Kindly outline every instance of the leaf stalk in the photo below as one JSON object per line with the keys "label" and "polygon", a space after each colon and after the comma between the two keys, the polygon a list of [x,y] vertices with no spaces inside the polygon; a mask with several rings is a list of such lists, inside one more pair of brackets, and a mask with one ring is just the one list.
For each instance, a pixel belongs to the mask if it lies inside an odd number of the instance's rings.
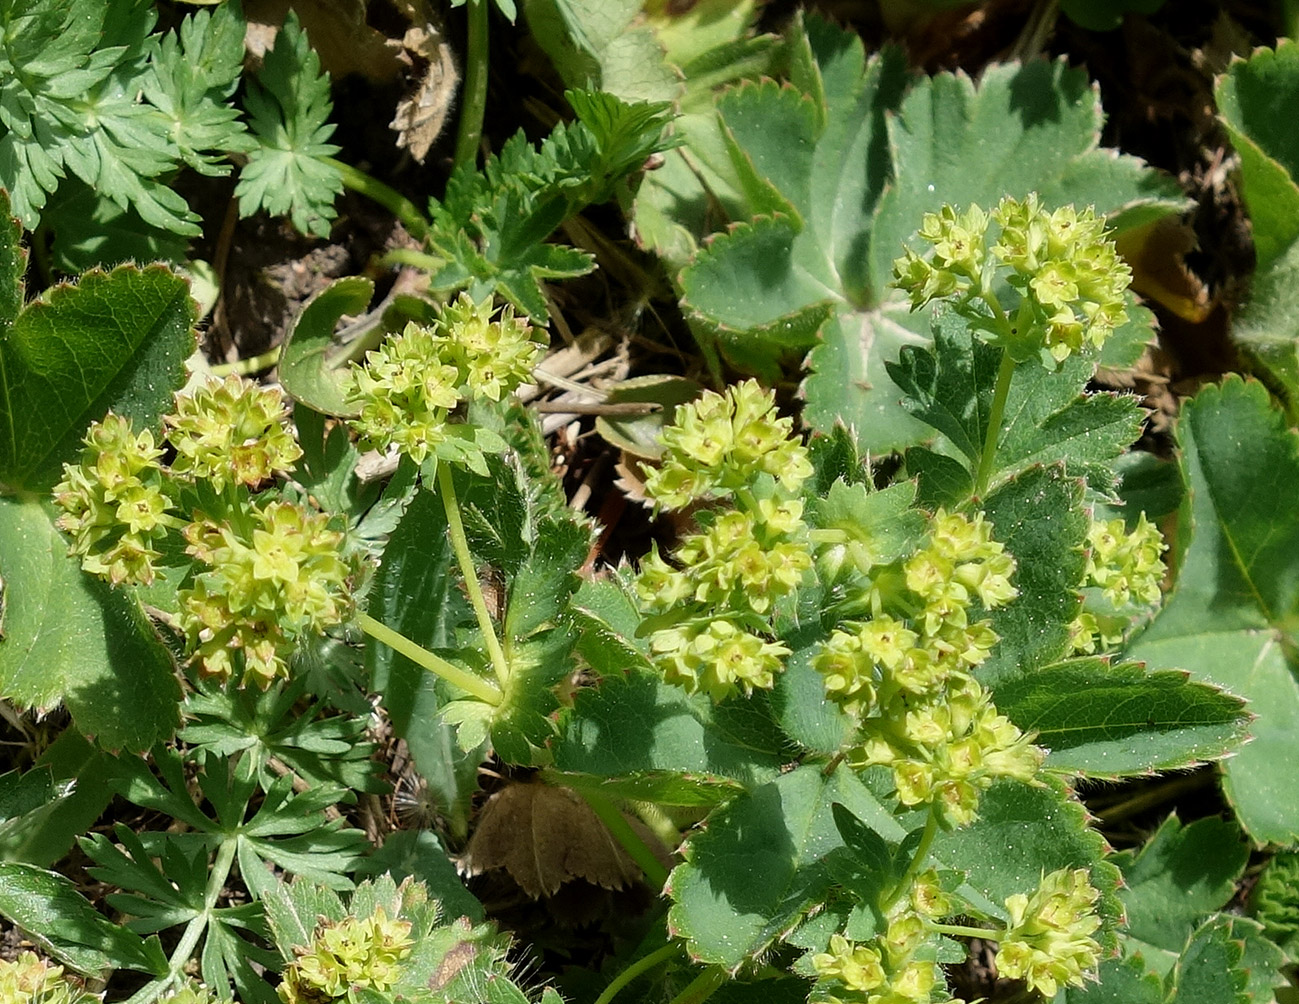
{"label": "leaf stalk", "polygon": [[364,632],[417,664],[478,699],[493,706],[499,706],[504,698],[501,691],[491,683],[455,665],[417,644],[366,613],[359,613],[357,622]]}

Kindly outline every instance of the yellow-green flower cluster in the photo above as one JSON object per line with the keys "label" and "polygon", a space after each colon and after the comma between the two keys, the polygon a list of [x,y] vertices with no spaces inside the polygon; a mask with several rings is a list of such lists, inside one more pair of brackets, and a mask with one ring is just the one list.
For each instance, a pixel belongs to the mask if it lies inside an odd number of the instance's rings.
{"label": "yellow-green flower cluster", "polygon": [[62,966],[52,966],[30,951],[23,951],[13,960],[0,959],[0,1000],[6,1004],[91,1004],[99,999],[79,989],[64,977]]}
{"label": "yellow-green flower cluster", "polygon": [[1100,956],[1100,944],[1091,936],[1101,926],[1095,908],[1100,893],[1090,885],[1087,869],[1061,869],[1044,877],[1038,889],[1030,896],[1015,893],[1005,901],[1011,925],[999,944],[995,962],[1001,976],[1023,980],[1051,1000],[1061,985],[1081,986],[1087,973],[1096,967]]}
{"label": "yellow-green flower cluster", "polygon": [[986,611],[1002,606],[1018,594],[1010,580],[1016,565],[980,513],[972,517],[940,511],[933,517],[925,545],[893,565],[872,570],[871,618],[847,623],[830,633],[811,665],[822,674],[828,696],[861,720],[861,738],[850,759],[859,766],[883,764],[891,767],[899,800],[905,805],[932,804],[946,825],[961,826],[975,819],[980,794],[998,775],[1032,780],[1043,754],[1007,719],[997,713],[985,691],[969,673],[987,659],[998,638],[989,621],[972,618],[976,603]]}
{"label": "yellow-green flower cluster", "polygon": [[546,349],[525,319],[516,317],[507,305],[494,320],[490,298],[478,303],[464,293],[432,327],[409,323],[404,330],[367,355],[363,365],[353,365],[349,401],[360,405],[360,414],[352,423],[366,446],[386,452],[391,446],[421,464],[448,436],[447,427],[452,414],[462,403],[479,396],[499,400],[528,379]]}
{"label": "yellow-green flower cluster", "polygon": [[894,911],[884,935],[868,945],[854,943],[840,934],[832,935],[828,952],[813,956],[812,965],[818,976],[818,989],[825,993],[814,998],[841,1004],[931,1004],[935,990],[943,991],[945,985],[931,944],[927,944],[928,932],[923,916],[910,909]]}
{"label": "yellow-green flower cluster", "polygon": [[1166,546],[1158,529],[1147,521],[1143,512],[1132,531],[1128,532],[1122,519],[1092,522],[1088,532],[1088,553],[1084,587],[1088,591],[1084,609],[1071,625],[1071,644],[1074,651],[1089,654],[1119,645],[1133,622],[1133,606],[1155,607],[1162,598],[1161,586],[1166,570],[1162,555]]}
{"label": "yellow-green flower cluster", "polygon": [[82,555],[82,568],[115,584],[152,583],[156,572],[155,563],[161,556],[155,547],[166,534],[171,503],[163,489],[163,475],[159,460],[162,454],[150,431],[134,432],[128,419],[110,413],[104,420],[91,426],[84,440],[86,448],[79,465],[64,464],[64,478],[54,489],[55,501],[63,511],[56,524],[72,537],[72,552]]}
{"label": "yellow-green flower cluster", "polygon": [[932,300],[950,297],[980,287],[985,259],[985,236],[989,217],[978,205],[972,204],[967,210],[958,213],[952,206],[943,206],[938,213],[925,213],[918,236],[933,247],[932,261],[907,248],[903,256],[893,261],[894,285],[909,293],[913,309],[918,309]]}
{"label": "yellow-green flower cluster", "polygon": [[667,563],[656,550],[644,560],[635,587],[643,608],[652,615],[671,615],[672,624],[651,634],[650,647],[667,680],[692,692],[701,690],[718,701],[740,690],[769,689],[788,649],[765,638],[775,604],[794,591],[813,562],[805,544],[799,541],[804,528],[802,500],[782,500],[758,499],[753,510],[743,509],[703,514],[704,532],[686,537],[673,557],[679,568]]}
{"label": "yellow-green flower cluster", "polygon": [[210,379],[189,393],[178,395],[175,412],[164,419],[169,430],[166,437],[177,453],[170,466],[174,475],[208,481],[220,493],[229,482],[254,487],[291,468],[303,453],[285,424],[286,408],[283,396],[277,388],[263,387],[232,374],[222,382]]}
{"label": "yellow-green flower cluster", "polygon": [[708,390],[696,400],[677,407],[673,423],[662,431],[663,453],[660,464],[646,479],[645,492],[658,506],[677,510],[703,498],[733,494],[753,483],[763,473],[777,479],[785,490],[795,494],[813,471],[806,449],[792,433],[792,419],[777,415],[773,394],[750,380],[727,388],[721,395]]}
{"label": "yellow-green flower cluster", "polygon": [[[1119,256],[1094,210],[1064,206],[1052,211],[1044,209],[1035,193],[1022,200],[1006,196],[990,214],[973,204],[961,213],[949,206],[925,215],[918,236],[933,247],[929,259],[909,249],[894,262],[894,285],[908,293],[914,310],[937,298],[976,296],[995,304],[993,285],[997,263],[1007,268],[1006,280],[1022,294],[1019,307],[1011,312],[1010,330],[1000,333],[1017,360],[1043,347],[1058,361],[1087,348],[1099,349],[1115,328],[1127,321],[1124,298],[1132,272]],[[985,248],[990,221],[1000,225],[1000,234],[991,248]]]}
{"label": "yellow-green flower cluster", "polygon": [[[193,586],[180,592],[181,624],[203,673],[227,679],[241,669],[244,680],[265,688],[277,675],[287,675],[287,657],[300,635],[307,631],[318,631],[341,622],[351,610],[347,586],[348,568],[339,555],[344,535],[328,528],[328,516],[307,513],[298,506],[280,500],[242,515],[249,527],[241,532],[228,523],[202,519],[185,527],[186,552],[209,567],[194,577]],[[242,668],[235,662],[235,654],[242,653]]]}
{"label": "yellow-green flower cluster", "polygon": [[299,950],[299,957],[285,968],[277,993],[284,1004],[323,1004],[346,997],[351,1000],[352,991],[366,989],[382,993],[391,989],[400,976],[401,963],[412,951],[411,924],[404,920],[388,918],[381,907],[373,915],[362,919],[350,917],[334,923],[321,923],[311,945]]}
{"label": "yellow-green flower cluster", "polygon": [[879,703],[888,703],[899,691],[916,697],[942,686],[950,676],[983,663],[998,639],[987,620],[971,620],[970,611],[976,599],[987,611],[1006,604],[1018,594],[1010,580],[1015,568],[1014,560],[991,535],[991,527],[979,512],[974,518],[941,511],[932,518],[927,544],[896,566],[875,570],[871,597],[875,615],[866,621],[850,622],[832,633],[812,663],[823,676],[828,695],[851,713],[868,713]]}
{"label": "yellow-green flower cluster", "polygon": [[1000,776],[1032,782],[1045,755],[1009,719],[999,714],[983,686],[965,673],[955,673],[940,687],[917,699],[900,692],[863,722],[861,743],[849,756],[855,766],[885,765],[891,768],[899,801],[908,806],[931,804],[944,824],[953,828],[970,824],[977,816],[980,795]]}
{"label": "yellow-green flower cluster", "polygon": [[1023,200],[1004,198],[990,216],[1002,227],[999,239],[990,250],[994,256],[1013,270],[1010,280],[1035,308],[1036,320],[1045,330],[1045,347],[1058,362],[1087,346],[1098,350],[1116,328],[1128,320],[1123,297],[1133,277],[1130,268],[1120,257],[1106,233],[1104,218],[1097,218],[1091,206],[1080,211],[1069,205],[1047,212],[1034,193]]}

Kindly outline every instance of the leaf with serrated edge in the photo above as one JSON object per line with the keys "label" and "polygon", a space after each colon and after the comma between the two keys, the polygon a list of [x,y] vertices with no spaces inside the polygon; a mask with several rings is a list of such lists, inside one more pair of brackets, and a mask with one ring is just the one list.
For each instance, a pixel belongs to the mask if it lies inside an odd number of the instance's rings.
{"label": "leaf with serrated edge", "polygon": [[668,916],[669,933],[687,938],[687,949],[696,961],[722,965],[733,970],[757,955],[798,922],[823,897],[834,881],[825,857],[844,846],[831,807],[838,802],[859,818],[867,821],[888,840],[899,841],[904,834],[887,809],[879,805],[851,771],[841,766],[828,778],[819,764],[801,767],[743,795],[713,813],[704,829],[693,834],[684,847],[685,862],[672,872],[667,890],[674,901]]}
{"label": "leaf with serrated edge", "polygon": [[1218,80],[1215,92],[1219,112],[1240,160],[1241,191],[1250,215],[1257,258],[1256,270],[1247,298],[1233,318],[1233,336],[1256,368],[1271,375],[1273,384],[1283,389],[1292,415],[1299,404],[1299,347],[1294,336],[1299,308],[1299,145],[1287,124],[1287,111],[1299,97],[1299,46],[1282,38],[1275,49],[1259,48],[1246,60],[1236,60]]}
{"label": "leaf with serrated edge", "polygon": [[1104,859],[1105,843],[1101,835],[1087,826],[1085,809],[1058,780],[1047,778],[1042,786],[1006,780],[996,781],[980,800],[979,817],[970,827],[939,833],[932,846],[935,865],[966,872],[966,890],[983,899],[985,908],[995,916],[1004,916],[1004,901],[1008,896],[1037,888],[1043,874],[1062,868],[1089,868],[1091,883],[1101,894],[1097,907],[1103,926],[1097,937],[1107,949],[1113,946],[1122,908],[1116,893],[1119,870]]}
{"label": "leaf with serrated edge", "polygon": [[1232,897],[1249,857],[1249,846],[1235,822],[1210,816],[1183,826],[1174,813],[1167,817],[1139,852],[1126,851],[1114,858],[1124,875],[1125,888],[1119,892],[1127,914],[1127,935],[1157,949],[1180,953],[1194,929],[1209,915],[1223,908]]}
{"label": "leaf with serrated edge", "polygon": [[618,776],[641,771],[674,771],[720,775],[748,783],[760,783],[771,778],[781,766],[784,740],[757,699],[712,704],[704,695],[687,696],[680,688],[665,683],[656,671],[633,670],[623,675],[603,678],[598,686],[578,691],[572,711],[561,723],[561,733],[553,748],[557,769],[606,776]]}
{"label": "leaf with serrated edge", "polygon": [[1132,642],[1126,655],[1156,668],[1184,668],[1196,678],[1249,700],[1248,710],[1258,716],[1249,728],[1254,738],[1224,764],[1224,789],[1247,831],[1257,840],[1291,843],[1299,838],[1299,809],[1291,795],[1294,777],[1299,777],[1299,685],[1283,649],[1294,644],[1293,615],[1299,600],[1299,521],[1292,510],[1277,507],[1277,501],[1299,497],[1299,440],[1270,402],[1264,386],[1231,376],[1220,386],[1208,386],[1184,406],[1177,428],[1187,492],[1178,538],[1182,551],[1177,583],[1153,623]]}
{"label": "leaf with serrated edge", "polygon": [[180,694],[171,657],[147,622],[135,599],[82,572],[78,563],[67,556],[67,542],[55,528],[45,507],[35,501],[0,497],[0,572],[4,577],[3,636],[0,640],[0,692],[21,707],[51,707],[63,699],[81,732],[95,736],[103,747],[141,751],[170,736],[177,723]]}
{"label": "leaf with serrated edge", "polygon": [[[882,367],[904,345],[928,342],[925,315],[909,316],[903,297],[888,290],[892,264],[928,213],[944,204],[992,206],[1001,196],[1039,192],[1046,204],[1092,204],[1120,227],[1149,222],[1182,208],[1180,191],[1137,160],[1098,148],[1101,104],[1084,71],[1044,62],[989,67],[977,88],[963,74],[920,78],[906,95],[906,69],[893,49],[866,61],[858,39],[811,17],[790,29],[790,72],[795,93],[769,84],[749,85],[726,94],[719,108],[750,219],[698,253],[681,277],[687,305],[719,332],[732,358],[747,366],[771,357],[771,326],[825,304],[835,308],[810,359],[805,419],[823,431],[841,422],[856,430],[863,447],[882,452],[922,440],[924,428],[899,408],[900,393]],[[744,276],[758,260],[767,289],[746,286],[729,303],[726,282]],[[803,157],[811,162],[808,171],[795,170]]]}
{"label": "leaf with serrated edge", "polygon": [[20,862],[0,862],[0,913],[37,939],[56,957],[80,972],[94,974],[106,969],[122,967],[158,974],[166,970],[166,961],[155,941],[147,942],[123,926],[113,923],[95,910],[67,877]]}
{"label": "leaf with serrated edge", "polygon": [[1047,768],[1108,778],[1187,767],[1224,756],[1243,742],[1250,716],[1242,710],[1244,701],[1211,687],[1190,681],[1185,671],[1148,672],[1133,662],[1112,665],[1104,658],[1079,658],[1041,668],[1002,674],[992,689],[997,708],[1023,731],[1036,733],[1035,743],[1048,749]]}
{"label": "leaf with serrated edge", "polygon": [[1003,543],[1018,565],[1011,581],[1020,592],[1016,599],[990,613],[991,624],[1001,639],[988,661],[978,668],[977,675],[986,683],[995,683],[1003,673],[1025,670],[1058,661],[1066,655],[1070,623],[1079,609],[1079,590],[1085,567],[1083,548],[1088,522],[1082,506],[1083,482],[1064,476],[1060,466],[1030,468],[991,493],[983,506],[993,530],[992,538]]}
{"label": "leaf with serrated edge", "polygon": [[0,192],[0,481],[10,489],[43,490],[55,484],[62,463],[78,455],[86,427],[111,409],[144,427],[153,426],[171,404],[173,390],[184,382],[184,360],[193,352],[195,311],[185,280],[165,267],[120,267],[109,273],[87,272],[76,285],[58,285],[34,302],[23,307],[22,271],[27,257],[20,245],[21,231],[9,217],[7,198]]}

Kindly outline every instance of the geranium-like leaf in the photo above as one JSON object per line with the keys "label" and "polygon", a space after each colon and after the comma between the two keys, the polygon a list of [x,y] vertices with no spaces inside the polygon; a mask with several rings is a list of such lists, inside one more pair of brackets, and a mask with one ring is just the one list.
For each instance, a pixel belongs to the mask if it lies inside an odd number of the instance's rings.
{"label": "geranium-like leaf", "polygon": [[718,105],[736,187],[749,217],[700,251],[680,277],[686,302],[702,332],[713,334],[737,365],[767,370],[777,358],[812,347],[805,417],[816,429],[829,430],[840,422],[855,429],[863,447],[879,452],[919,442],[929,433],[899,406],[902,395],[883,366],[905,346],[929,342],[927,313],[911,314],[904,297],[888,289],[892,265],[928,213],[948,204],[993,206],[1003,195],[1022,197],[1035,190],[1047,205],[1091,204],[1120,230],[1166,216],[1182,205],[1178,188],[1137,161],[1099,148],[1100,102],[1084,71],[1046,62],[988,67],[977,88],[966,76],[946,74],[909,81],[899,52],[889,50],[867,61],[858,38],[811,17],[795,22],[788,41],[790,84],[746,84],[723,95]]}
{"label": "geranium-like leaf", "polygon": [[1295,646],[1295,613],[1299,605],[1299,517],[1276,502],[1299,496],[1299,442],[1261,384],[1230,377],[1220,386],[1207,387],[1184,406],[1177,428],[1187,493],[1179,529],[1180,573],[1161,613],[1132,643],[1127,654],[1155,668],[1182,668],[1198,679],[1249,700],[1248,710],[1257,716],[1249,728],[1254,739],[1224,764],[1225,790],[1247,831],[1257,840],[1290,843],[1299,838],[1299,809],[1288,793],[1299,770],[1299,748],[1293,740],[1299,727],[1299,684],[1285,652]]}
{"label": "geranium-like leaf", "polygon": [[1037,733],[1036,743],[1050,750],[1046,767],[1106,778],[1186,767],[1226,755],[1243,741],[1250,716],[1243,709],[1244,701],[1210,686],[1190,681],[1185,672],[1163,671],[1148,673],[1134,663],[1111,664],[1104,658],[1079,658],[1042,668],[999,676],[993,691],[997,707],[1023,731]]}

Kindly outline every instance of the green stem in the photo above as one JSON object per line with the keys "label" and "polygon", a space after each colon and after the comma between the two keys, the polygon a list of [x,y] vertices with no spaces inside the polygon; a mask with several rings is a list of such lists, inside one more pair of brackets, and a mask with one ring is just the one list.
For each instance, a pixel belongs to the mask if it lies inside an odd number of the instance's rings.
{"label": "green stem", "polygon": [[333,158],[322,159],[340,171],[344,186],[363,195],[389,210],[415,239],[422,241],[428,234],[429,222],[416,204],[392,188],[353,166]]}
{"label": "green stem", "polygon": [[220,844],[206,885],[203,911],[190,920],[168,963],[168,970],[166,974],[147,984],[129,999],[125,1004],[150,1004],[163,994],[180,976],[193,955],[210,920],[233,865],[238,844],[238,837],[230,834]]}
{"label": "green stem", "polygon": [[475,167],[480,144],[487,96],[489,44],[488,0],[468,0],[468,19],[466,68],[454,156],[454,167],[471,170]]}
{"label": "green stem", "polygon": [[254,357],[239,359],[229,363],[215,365],[210,368],[210,372],[214,377],[223,378],[232,374],[246,376],[269,368],[277,364],[281,355],[282,346],[278,345],[267,351]]}
{"label": "green stem", "polygon": [[928,929],[932,931],[949,935],[955,937],[972,937],[992,941],[999,941],[1005,936],[1006,932],[999,929],[989,929],[958,925],[936,924],[932,923],[927,925]]}
{"label": "green stem", "polygon": [[503,699],[501,691],[491,683],[453,664],[422,647],[365,613],[358,615],[358,623],[364,632],[417,664],[478,699],[493,706],[499,706]]}
{"label": "green stem", "polygon": [[670,1004],[700,1004],[714,993],[726,980],[728,975],[723,968],[714,966],[704,971],[670,1002]]}
{"label": "green stem", "polygon": [[881,905],[881,909],[886,911],[909,890],[916,876],[923,866],[938,831],[938,814],[935,807],[931,804],[924,829],[912,859],[903,875],[886,900]]}
{"label": "green stem", "polygon": [[982,450],[973,493],[976,497],[982,497],[986,491],[992,472],[1010,387],[1016,364],[1009,351],[1003,347],[989,418],[989,422]]}
{"label": "green stem", "polygon": [[609,984],[593,1004],[608,1004],[625,987],[642,974],[679,953],[682,946],[676,942],[672,942],[632,963],[613,980]]}
{"label": "green stem", "polygon": [[447,263],[447,259],[437,255],[408,248],[395,248],[386,252],[377,259],[377,265],[382,268],[389,268],[400,265],[408,265],[430,273],[435,273],[444,267]]}
{"label": "green stem", "polygon": [[475,613],[488,653],[499,683],[502,689],[506,687],[509,675],[509,667],[494,628],[478,578],[477,570],[471,556],[459,509],[456,491],[450,466],[440,462],[437,472],[439,491],[447,517],[449,533],[470,601]]}
{"label": "green stem", "polygon": [[647,881],[653,888],[661,890],[667,883],[668,872],[651,850],[630,825],[616,805],[606,796],[593,791],[583,790],[578,792],[605,825],[613,836],[641,869]]}

